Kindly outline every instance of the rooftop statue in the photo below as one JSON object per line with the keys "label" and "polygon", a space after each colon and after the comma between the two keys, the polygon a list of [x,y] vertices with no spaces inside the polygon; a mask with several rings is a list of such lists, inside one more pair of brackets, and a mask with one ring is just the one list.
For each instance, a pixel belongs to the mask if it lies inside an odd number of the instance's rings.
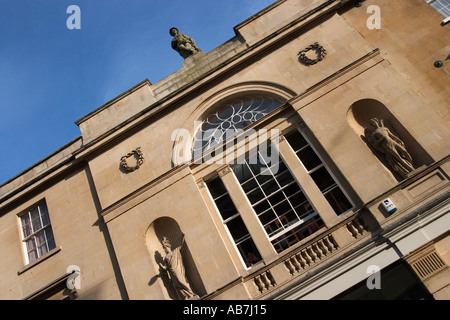
{"label": "rooftop statue", "polygon": [[187,34],[179,33],[179,32],[177,28],[173,27],[170,30],[170,34],[174,37],[171,42],[171,47],[175,50],[185,59],[201,51],[199,47],[197,47],[194,40],[186,35]]}

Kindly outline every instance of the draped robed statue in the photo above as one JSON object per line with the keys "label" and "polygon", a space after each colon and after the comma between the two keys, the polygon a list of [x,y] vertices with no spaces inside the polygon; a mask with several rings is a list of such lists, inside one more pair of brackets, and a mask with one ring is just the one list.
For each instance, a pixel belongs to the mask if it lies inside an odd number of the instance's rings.
{"label": "draped robed statue", "polygon": [[391,132],[389,128],[385,126],[383,119],[372,118],[370,121],[372,128],[366,136],[369,142],[373,147],[384,155],[386,161],[392,169],[404,178],[411,172],[414,170],[413,161],[411,156],[407,150],[403,141],[393,133]]}
{"label": "draped robed statue", "polygon": [[197,296],[191,288],[189,283],[186,278],[186,274],[185,269],[183,262],[183,258],[181,253],[181,249],[184,243],[185,238],[183,234],[181,245],[173,249],[169,240],[166,236],[162,238],[162,244],[166,255],[163,261],[163,263],[159,263],[160,267],[166,272],[168,277],[180,300],[184,300],[196,298]]}

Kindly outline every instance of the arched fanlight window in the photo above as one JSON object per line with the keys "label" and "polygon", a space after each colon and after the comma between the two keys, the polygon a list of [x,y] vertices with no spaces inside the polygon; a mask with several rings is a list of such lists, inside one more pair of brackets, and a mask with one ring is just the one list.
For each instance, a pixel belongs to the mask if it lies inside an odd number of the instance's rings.
{"label": "arched fanlight window", "polygon": [[216,112],[210,115],[202,121],[196,132],[193,145],[193,155],[200,155],[205,151],[222,143],[226,140],[256,121],[273,111],[285,103],[285,101],[279,98],[260,95],[252,95],[234,99],[230,101]]}

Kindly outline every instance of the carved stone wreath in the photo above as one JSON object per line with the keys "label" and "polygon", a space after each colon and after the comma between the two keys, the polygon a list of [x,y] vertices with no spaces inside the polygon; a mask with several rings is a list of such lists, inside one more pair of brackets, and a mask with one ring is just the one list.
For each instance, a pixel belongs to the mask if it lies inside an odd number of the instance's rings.
{"label": "carved stone wreath", "polygon": [[[126,172],[132,172],[138,169],[143,164],[144,158],[142,152],[140,151],[140,147],[137,148],[121,158],[120,163],[120,167]],[[128,162],[129,157],[134,157],[135,161],[135,165],[134,166],[130,166]]]}
{"label": "carved stone wreath", "polygon": [[[318,42],[316,42],[303,50],[302,50],[298,53],[299,55],[299,61],[303,64],[307,66],[310,66],[315,64],[323,60],[327,52],[326,51],[322,46],[320,46]],[[315,59],[311,59],[307,57],[306,53],[311,50],[315,51],[317,58]]]}

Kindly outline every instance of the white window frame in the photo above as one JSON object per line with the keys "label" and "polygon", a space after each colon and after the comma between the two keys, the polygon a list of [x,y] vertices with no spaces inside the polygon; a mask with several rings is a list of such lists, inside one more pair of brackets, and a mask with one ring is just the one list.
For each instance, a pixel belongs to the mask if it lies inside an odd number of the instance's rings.
{"label": "white window frame", "polygon": [[[48,210],[45,200],[43,200],[30,208],[18,216],[20,225],[20,229],[23,251],[26,265],[30,264],[46,254],[56,247],[52,228]],[[31,212],[36,209],[38,210],[40,226],[37,230],[34,230],[32,221]],[[46,251],[45,253],[41,253],[38,247],[37,237],[43,233],[45,240],[44,245],[45,243]],[[30,228],[30,234],[26,236],[25,232],[24,217],[27,216],[29,220]],[[34,249],[30,249],[27,243],[29,240],[33,240],[34,245]],[[35,250],[36,252],[36,258],[31,260],[30,259],[30,253]],[[47,238],[46,230],[50,229],[52,236],[51,240]],[[48,223],[44,225],[43,215],[47,215],[46,216]],[[49,245],[49,240],[52,241],[53,245],[50,249]],[[45,207],[45,210],[42,209]]]}

